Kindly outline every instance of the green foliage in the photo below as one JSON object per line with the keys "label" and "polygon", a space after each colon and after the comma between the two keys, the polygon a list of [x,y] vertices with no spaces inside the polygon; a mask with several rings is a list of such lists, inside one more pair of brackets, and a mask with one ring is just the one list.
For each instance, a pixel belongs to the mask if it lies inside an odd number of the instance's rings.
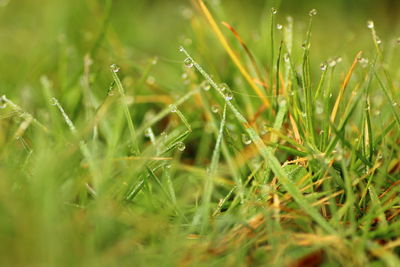
{"label": "green foliage", "polygon": [[[391,25],[391,11],[384,17],[386,2],[314,1],[256,1],[251,5],[238,1],[193,1],[189,3],[158,1],[43,0],[40,4],[26,0],[0,1],[1,43],[0,119],[0,266],[7,266],[225,266],[264,265],[268,263],[274,266],[400,266],[399,171],[399,145],[399,41],[387,32]],[[375,23],[366,21],[370,5],[375,5]]]}

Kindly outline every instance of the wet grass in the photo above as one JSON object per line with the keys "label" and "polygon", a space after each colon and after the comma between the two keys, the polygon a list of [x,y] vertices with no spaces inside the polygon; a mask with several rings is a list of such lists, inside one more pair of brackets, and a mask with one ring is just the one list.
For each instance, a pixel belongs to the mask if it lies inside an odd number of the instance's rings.
{"label": "wet grass", "polygon": [[325,23],[314,8],[299,21],[282,16],[278,7],[266,11],[259,31],[251,38],[230,22],[219,23],[225,6],[196,0],[182,11],[190,29],[190,36],[180,40],[169,58],[147,53],[136,63],[112,26],[113,1],[88,1],[88,9],[98,14],[97,27],[86,48],[78,48],[78,40],[61,38],[57,56],[49,61],[53,69],[32,68],[41,78],[25,78],[33,83],[22,87],[9,76],[3,84],[0,115],[0,243],[0,261],[2,266],[123,266],[127,265],[182,266],[242,266],[246,265],[299,266],[399,266],[399,132],[399,45],[397,39],[379,39],[379,23],[364,22],[360,46],[342,50],[320,62],[320,42],[313,42],[315,35],[330,34],[313,30],[316,25]]}

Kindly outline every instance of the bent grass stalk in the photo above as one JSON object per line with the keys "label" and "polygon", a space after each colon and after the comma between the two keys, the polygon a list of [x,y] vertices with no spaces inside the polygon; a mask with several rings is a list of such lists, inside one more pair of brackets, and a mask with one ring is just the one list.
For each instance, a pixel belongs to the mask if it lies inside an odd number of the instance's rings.
{"label": "bent grass stalk", "polygon": [[118,89],[121,99],[122,108],[127,122],[130,134],[131,140],[131,144],[133,148],[133,151],[135,155],[140,155],[140,152],[136,135],[135,129],[129,109],[128,105],[126,102],[126,98],[125,94],[124,89],[115,69],[111,66],[111,72]]}
{"label": "bent grass stalk", "polygon": [[[86,143],[82,140],[79,141],[79,146],[82,153],[85,159],[87,160],[89,167],[90,172],[93,178],[94,186],[95,186],[95,190],[90,192],[92,192],[95,196],[97,194],[96,191],[100,186],[101,184],[101,175],[93,157]],[[55,105],[59,110],[70,130],[75,137],[79,137],[75,126],[66,113],[61,105],[57,99],[53,97],[51,100],[52,101],[52,105]],[[92,188],[87,184],[86,184],[87,188]]]}
{"label": "bent grass stalk", "polygon": [[48,132],[48,128],[31,115],[30,113],[26,112],[19,106],[12,101],[7,98],[6,95],[2,95],[1,98],[2,101],[7,104],[11,106],[12,109],[16,112],[23,118],[26,120],[31,121],[37,126],[47,133]]}

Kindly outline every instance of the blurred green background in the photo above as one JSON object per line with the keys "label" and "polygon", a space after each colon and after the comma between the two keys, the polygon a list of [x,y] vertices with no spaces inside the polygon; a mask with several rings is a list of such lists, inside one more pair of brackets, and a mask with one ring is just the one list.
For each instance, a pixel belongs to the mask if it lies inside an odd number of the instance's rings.
{"label": "blurred green background", "polygon": [[[41,75],[46,74],[56,83],[56,87],[60,94],[76,81],[83,64],[84,55],[91,52],[103,28],[108,28],[103,41],[96,51],[94,68],[100,72],[107,71],[110,63],[118,63],[126,73],[136,73],[151,57],[158,56],[161,63],[154,69],[166,83],[173,87],[177,80],[176,68],[180,68],[181,56],[177,51],[180,44],[184,44],[192,51],[203,45],[197,41],[196,25],[193,18],[202,20],[200,13],[194,8],[191,0],[135,0],[131,1],[117,0],[112,1],[112,9],[109,22],[104,25],[104,19],[107,15],[107,1],[95,0],[41,0],[37,1],[23,0],[0,0],[0,70],[1,74],[0,85],[1,92],[16,97],[23,93],[27,94],[37,94],[36,89],[29,93],[26,88],[37,86]],[[212,0],[207,2],[219,19],[226,21],[236,28],[250,48],[254,50],[261,61],[265,53],[268,16],[270,7],[280,7],[279,21],[284,25],[287,15],[294,16],[296,28],[304,29],[309,10],[316,8],[319,14],[314,25],[313,36],[314,49],[312,54],[321,58],[337,55],[338,51],[352,52],[364,48],[365,40],[371,38],[365,26],[368,19],[374,19],[382,39],[394,38],[398,33],[398,16],[400,12],[400,1],[392,0],[346,0],[324,1],[318,0],[297,1],[293,0],[275,1],[251,0],[252,1]],[[209,65],[218,62],[221,58],[220,47],[213,38],[208,38],[207,45],[215,46],[214,53],[205,55],[204,59]],[[64,69],[68,69],[68,77],[61,77]],[[232,36],[225,28],[226,36]]]}

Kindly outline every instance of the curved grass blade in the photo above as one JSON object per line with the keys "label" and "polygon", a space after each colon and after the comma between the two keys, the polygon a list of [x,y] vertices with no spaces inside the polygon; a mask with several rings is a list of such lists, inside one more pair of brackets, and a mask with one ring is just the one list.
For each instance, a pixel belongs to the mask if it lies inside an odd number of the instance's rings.
{"label": "curved grass blade", "polygon": [[125,94],[124,89],[116,71],[111,66],[111,72],[118,89],[120,96],[121,96],[122,108],[127,121],[128,126],[131,138],[131,144],[133,148],[133,151],[135,155],[139,155],[141,153],[140,152],[136,136],[135,128],[133,124],[132,118],[130,113],[129,108],[125,100]]}

